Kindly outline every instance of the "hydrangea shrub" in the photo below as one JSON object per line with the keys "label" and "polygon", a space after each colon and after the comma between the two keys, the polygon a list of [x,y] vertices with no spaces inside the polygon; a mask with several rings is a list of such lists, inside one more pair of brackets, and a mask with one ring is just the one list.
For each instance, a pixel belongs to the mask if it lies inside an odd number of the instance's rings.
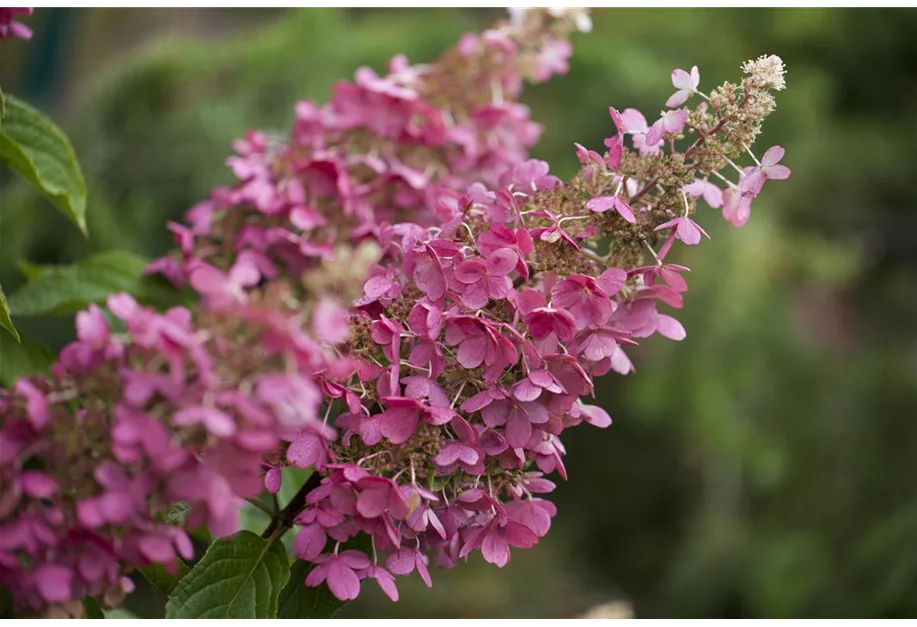
{"label": "hydrangea shrub", "polygon": [[[707,235],[697,215],[716,210],[734,226],[743,226],[766,182],[789,177],[779,145],[754,156],[755,139],[785,84],[782,60],[770,55],[745,63],[741,80],[702,91],[699,68],[672,72],[674,92],[658,115],[612,106],[605,147],[571,146],[582,167],[566,182],[527,154],[543,131],[519,100],[523,86],[567,71],[572,49],[567,36],[592,26],[583,9],[511,10],[510,18],[479,34],[467,34],[436,63],[417,65],[397,55],[383,76],[361,67],[352,82],[338,82],[328,103],[300,102],[288,138],[250,131],[226,161],[237,180],[190,209],[183,224],[170,224],[176,249],[146,268],[195,295],[193,306],[157,310],[122,292],[76,315],[77,340],[63,349],[48,375],[21,378],[0,393],[0,587],[8,591],[19,615],[82,615],[89,601],[112,608],[133,588],[128,575],[138,570],[169,595],[169,617],[294,617],[298,595],[324,594],[328,615],[371,580],[397,602],[397,578],[415,573],[430,586],[430,567],[452,568],[475,552],[499,568],[509,563],[513,550],[533,547],[548,532],[557,510],[548,498],[556,476],[565,479],[563,433],[583,423],[604,429],[612,424],[608,410],[590,403],[596,377],[634,371],[628,352],[654,333],[678,342],[687,333],[672,313],[684,304],[687,268],[667,260],[674,245],[699,245]],[[239,511],[247,501],[271,515],[262,536],[239,531]],[[275,499],[289,466],[312,472],[282,509]],[[0,10],[0,36],[29,34],[11,20],[17,10]],[[294,568],[274,557],[285,533],[293,533]],[[215,540],[196,568],[193,537]],[[216,571],[223,593],[204,593]]]}

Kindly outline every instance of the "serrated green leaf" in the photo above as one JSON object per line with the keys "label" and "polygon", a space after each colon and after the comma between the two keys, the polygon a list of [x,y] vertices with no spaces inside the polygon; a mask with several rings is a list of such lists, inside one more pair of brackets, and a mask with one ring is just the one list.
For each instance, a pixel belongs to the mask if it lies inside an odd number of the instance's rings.
{"label": "serrated green leaf", "polygon": [[34,184],[52,200],[64,214],[74,222],[85,235],[87,231],[85,216],[87,190],[80,167],[70,142],[58,126],[36,109],[12,96],[6,96],[4,100],[4,111],[0,133],[0,159]]}
{"label": "serrated green leaf", "polygon": [[316,565],[302,560],[296,560],[291,568],[289,581],[280,593],[277,618],[284,619],[323,619],[332,618],[344,603],[333,595],[324,583],[317,587],[309,587],[305,586],[305,580],[309,573]]}
{"label": "serrated green leaf", "polygon": [[165,597],[169,597],[178,585],[181,580],[192,570],[183,560],[178,559],[179,572],[174,576],[167,572],[162,564],[155,563],[149,566],[138,567],[139,572],[148,580],[153,587]]}
{"label": "serrated green leaf", "polygon": [[242,531],[232,537],[218,540],[211,545],[199,563],[179,583],[166,606],[166,619],[195,618],[237,618],[272,619],[277,617],[278,596],[289,578],[289,565],[286,553],[280,542],[271,542],[247,531]]}
{"label": "serrated green leaf", "polygon": [[0,332],[0,385],[11,386],[15,380],[21,376],[46,372],[54,361],[54,354],[41,343],[27,334],[22,334],[18,343],[8,334]]}
{"label": "serrated green leaf", "polygon": [[42,273],[43,267],[40,265],[31,263],[25,260],[20,260],[15,263],[17,268],[26,280],[32,280]]}
{"label": "serrated green leaf", "polygon": [[143,276],[143,270],[147,264],[146,260],[125,251],[108,251],[91,256],[72,265],[50,266],[20,265],[20,269],[29,277],[30,281],[9,295],[9,309],[17,315],[71,314],[84,308],[91,303],[103,303],[109,295],[119,292],[127,292],[144,302],[171,302],[177,300],[177,294],[170,288],[163,287],[156,278]]}
{"label": "serrated green leaf", "polygon": [[0,326],[6,329],[15,339],[18,343],[21,340],[18,332],[12,322],[10,316],[10,312],[7,300],[2,289],[2,285],[0,285]]}
{"label": "serrated green leaf", "polygon": [[105,619],[106,617],[96,599],[90,596],[83,597],[83,602],[85,613],[85,617],[89,619]]}

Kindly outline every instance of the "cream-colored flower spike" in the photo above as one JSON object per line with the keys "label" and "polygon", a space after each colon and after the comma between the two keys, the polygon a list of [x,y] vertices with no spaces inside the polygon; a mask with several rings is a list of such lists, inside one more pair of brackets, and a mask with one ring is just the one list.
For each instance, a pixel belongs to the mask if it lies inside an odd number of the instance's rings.
{"label": "cream-colored flower spike", "polygon": [[554,18],[560,19],[568,16],[572,17],[577,30],[583,33],[592,32],[592,20],[589,16],[589,8],[592,0],[550,0],[548,7],[536,0],[511,0],[509,8],[510,18],[515,26],[524,18],[525,10],[536,9],[546,9],[549,15]]}
{"label": "cream-colored flower spike", "polygon": [[758,59],[748,61],[742,65],[742,70],[752,78],[759,87],[766,89],[781,90],[785,89],[785,67],[781,58],[776,55],[762,55]]}

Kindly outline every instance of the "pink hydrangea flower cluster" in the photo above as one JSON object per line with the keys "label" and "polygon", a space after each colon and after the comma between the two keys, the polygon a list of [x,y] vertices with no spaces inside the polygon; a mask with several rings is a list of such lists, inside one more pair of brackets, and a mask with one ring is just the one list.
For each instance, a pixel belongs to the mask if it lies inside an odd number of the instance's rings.
{"label": "pink hydrangea flower cluster", "polygon": [[[395,576],[415,572],[430,586],[429,565],[450,568],[476,551],[498,567],[509,562],[511,548],[530,548],[548,532],[557,508],[543,497],[554,489],[549,472],[566,478],[562,434],[580,423],[607,428],[610,414],[587,401],[597,376],[634,371],[626,350],[653,334],[680,341],[686,330],[666,309],[682,307],[688,268],[665,261],[676,241],[695,246],[706,233],[693,219],[700,197],[738,226],[767,180],[788,177],[779,146],[745,169],[734,162],[749,152],[763,120],[773,109],[774,63],[752,65],[747,79],[702,93],[698,69],[672,73],[676,91],[652,126],[639,111],[609,109],[614,130],[601,153],[576,144],[580,173],[564,183],[527,152],[541,131],[517,100],[524,80],[536,82],[567,70],[568,33],[589,23],[580,10],[514,11],[511,20],[479,35],[467,35],[436,64],[415,66],[396,56],[384,77],[362,68],[352,83],[339,83],[329,104],[300,103],[290,137],[282,141],[251,131],[228,161],[238,181],[188,211],[187,225],[171,224],[178,248],[149,267],[202,296],[198,308],[156,314],[120,294],[107,307],[128,329],[114,334],[95,308],[78,318],[79,341],[63,352],[52,381],[25,380],[0,398],[4,454],[3,481],[17,486],[17,498],[0,510],[0,525],[26,530],[21,541],[0,544],[0,585],[11,586],[35,607],[101,591],[134,565],[171,564],[189,549],[183,529],[208,524],[216,535],[233,531],[240,498],[279,490],[283,466],[313,467],[316,473],[278,524],[296,526],[295,554],[315,565],[304,584],[326,585],[342,601],[356,598],[368,577],[396,601]],[[112,557],[103,579],[79,571],[83,545],[104,546]],[[68,592],[47,595],[36,573],[52,566]],[[58,460],[83,458],[84,471],[61,477],[49,471]],[[157,522],[179,502],[183,513],[177,527]],[[371,540],[365,552],[348,543],[361,536]],[[740,174],[735,183],[719,172],[729,165]],[[61,438],[73,426],[88,439]],[[36,519],[49,530],[35,540]],[[43,477],[34,488],[33,468]]]}
{"label": "pink hydrangea flower cluster", "polygon": [[25,40],[31,39],[32,35],[32,30],[20,22],[14,21],[17,16],[30,16],[33,12],[33,8],[0,8],[0,41],[9,38],[16,37]]}
{"label": "pink hydrangea flower cluster", "polygon": [[[321,345],[303,327],[302,314],[289,304],[289,297],[278,282],[254,300],[243,296],[213,305],[193,322],[190,310],[176,307],[161,314],[142,306],[125,293],[108,298],[107,308],[125,331],[117,333],[95,305],[77,316],[77,341],[64,348],[50,380],[20,379],[11,391],[0,391],[0,475],[4,488],[0,506],[0,585],[12,592],[18,605],[36,608],[89,595],[110,594],[122,584],[123,565],[161,564],[175,574],[178,556],[190,560],[194,550],[185,529],[207,528],[216,537],[237,531],[242,498],[260,495],[263,486],[264,456],[277,449],[283,438],[303,438],[306,432],[333,442],[337,434],[320,419],[321,383],[350,378],[349,364],[326,358]],[[246,259],[243,254],[235,266],[241,275]],[[322,313],[312,316],[315,327],[322,326]]]}

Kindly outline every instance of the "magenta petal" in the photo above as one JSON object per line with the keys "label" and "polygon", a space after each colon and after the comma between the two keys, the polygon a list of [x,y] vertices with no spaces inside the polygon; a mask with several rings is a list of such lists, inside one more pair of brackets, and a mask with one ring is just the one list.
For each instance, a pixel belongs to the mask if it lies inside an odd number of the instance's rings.
{"label": "magenta petal", "polygon": [[289,462],[300,468],[305,468],[316,465],[325,458],[325,446],[321,439],[316,435],[309,432],[304,432],[296,437],[292,442],[287,450],[286,457]]}
{"label": "magenta petal", "polygon": [[418,423],[420,413],[419,410],[411,408],[392,408],[385,411],[382,415],[381,431],[383,436],[387,438],[394,444],[400,444],[405,442],[413,435]]}
{"label": "magenta petal", "polygon": [[156,562],[163,563],[172,561],[175,557],[171,542],[169,539],[159,536],[147,536],[140,539],[138,546],[141,554],[151,562]]}
{"label": "magenta petal", "polygon": [[509,547],[505,539],[495,529],[484,536],[481,546],[481,551],[483,556],[486,561],[502,568],[509,562],[510,556]]}
{"label": "magenta petal", "polygon": [[327,542],[327,537],[323,528],[318,524],[313,524],[302,528],[297,534],[294,540],[293,549],[296,556],[301,559],[312,561],[322,552]]}
{"label": "magenta petal", "polygon": [[434,464],[444,467],[455,463],[458,459],[461,453],[461,445],[454,443],[450,443],[443,447],[439,453],[433,459]]}
{"label": "magenta petal", "polygon": [[48,498],[54,494],[58,488],[57,484],[52,478],[45,474],[37,471],[24,471],[21,478],[22,484],[22,489],[24,493],[34,498]]}
{"label": "magenta petal", "polygon": [[683,219],[679,221],[676,231],[679,239],[688,245],[694,245],[699,244],[701,237],[701,232],[693,222],[688,219]]}
{"label": "magenta petal", "polygon": [[366,518],[376,518],[384,513],[388,504],[389,490],[388,486],[387,487],[377,488],[366,489],[362,491],[357,499],[356,507],[360,515]]}
{"label": "magenta petal", "polygon": [[340,553],[339,557],[342,563],[348,567],[355,570],[369,568],[371,564],[368,556],[364,552],[357,550],[347,550]]}
{"label": "magenta petal", "polygon": [[538,536],[530,528],[523,524],[509,519],[504,529],[504,536],[508,545],[520,548],[529,548],[538,542]]}
{"label": "magenta petal", "polygon": [[505,433],[506,439],[510,446],[514,448],[522,448],[527,444],[532,434],[532,428],[531,423],[528,418],[514,413],[514,415],[506,422]]}
{"label": "magenta petal", "polygon": [[480,259],[470,259],[463,262],[456,267],[453,275],[457,281],[467,284],[472,284],[481,280],[487,272],[487,267],[484,261]]}
{"label": "magenta petal", "polygon": [[612,296],[621,290],[625,285],[627,278],[627,272],[619,268],[612,268],[603,272],[597,280],[598,284],[607,295]]}
{"label": "magenta petal", "polygon": [[487,348],[487,339],[482,336],[474,338],[470,338],[461,342],[456,357],[459,363],[465,368],[470,369],[475,368],[481,365],[485,359]]}
{"label": "magenta petal", "polygon": [[393,577],[389,576],[380,575],[374,577],[380,588],[392,602],[397,602],[399,599],[399,593]]}
{"label": "magenta petal", "polygon": [[386,562],[386,567],[393,573],[399,575],[407,575],[413,572],[416,564],[413,551],[407,550],[397,550],[389,556]]}
{"label": "magenta petal", "polygon": [[68,601],[71,596],[71,573],[69,569],[61,566],[47,564],[43,564],[38,567],[35,572],[35,579],[37,583],[40,594],[48,603],[62,603]]}
{"label": "magenta petal", "polygon": [[[310,571],[305,580],[305,584],[310,587],[316,587],[326,580],[329,569],[329,563],[325,561],[323,563]],[[327,560],[328,556],[322,556]],[[314,562],[318,562],[318,560],[313,560]]]}
{"label": "magenta petal", "polygon": [[341,559],[334,559],[329,562],[328,567],[327,583],[330,590],[338,599],[344,601],[356,599],[359,595],[360,591],[360,580],[354,571],[342,563]]}

